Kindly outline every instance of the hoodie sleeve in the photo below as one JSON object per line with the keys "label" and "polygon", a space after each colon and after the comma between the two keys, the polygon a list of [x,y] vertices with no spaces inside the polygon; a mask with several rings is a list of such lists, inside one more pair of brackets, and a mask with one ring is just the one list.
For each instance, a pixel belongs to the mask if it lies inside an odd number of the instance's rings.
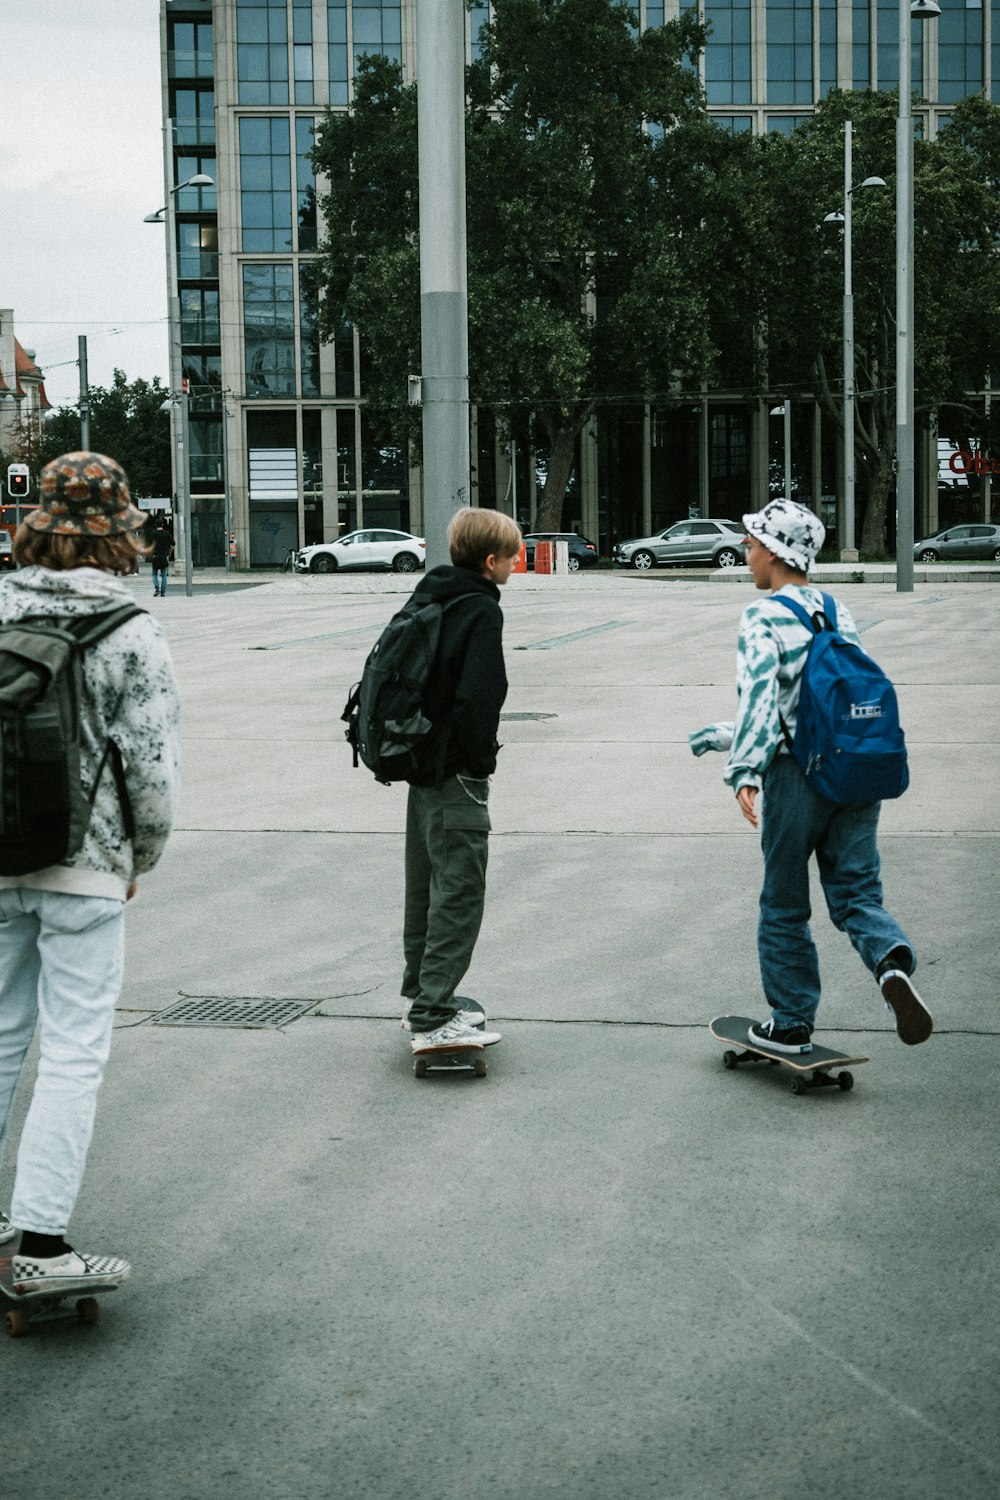
{"label": "hoodie sleeve", "polygon": [[469,774],[480,779],[491,775],[496,769],[498,745],[497,738],[500,712],[508,689],[502,646],[503,613],[498,606],[479,616],[469,639],[456,692],[452,731],[453,739],[461,749]]}
{"label": "hoodie sleeve", "polygon": [[153,869],[161,856],[174,822],[179,791],[180,769],[180,715],[178,691],[169,652],[158,623],[145,616],[129,623],[126,650],[125,685],[110,732],[123,757],[126,784],[135,827],[132,845],[134,878]]}

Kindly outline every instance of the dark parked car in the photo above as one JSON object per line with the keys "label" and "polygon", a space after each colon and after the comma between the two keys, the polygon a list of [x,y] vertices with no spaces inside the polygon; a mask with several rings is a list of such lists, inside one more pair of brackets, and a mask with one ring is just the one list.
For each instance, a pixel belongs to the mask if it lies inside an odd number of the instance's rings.
{"label": "dark parked car", "polygon": [[914,547],[914,560],[930,562],[940,559],[989,559],[1000,562],[1000,526],[983,524],[963,524],[950,527],[928,538],[917,542]]}
{"label": "dark parked car", "polygon": [[653,536],[616,543],[612,553],[613,562],[621,566],[630,566],[641,571],[651,570],[656,565],[708,564],[716,568],[735,567],[744,563],[742,544],[745,532],[741,523],[725,519],[711,520],[691,519],[676,523]]}
{"label": "dark parked car", "polygon": [[569,556],[568,565],[570,571],[578,571],[582,568],[594,565],[600,560],[596,546],[586,538],[573,533],[530,533],[523,537],[526,548],[528,569],[534,568],[535,542],[540,541],[564,541],[568,543]]}

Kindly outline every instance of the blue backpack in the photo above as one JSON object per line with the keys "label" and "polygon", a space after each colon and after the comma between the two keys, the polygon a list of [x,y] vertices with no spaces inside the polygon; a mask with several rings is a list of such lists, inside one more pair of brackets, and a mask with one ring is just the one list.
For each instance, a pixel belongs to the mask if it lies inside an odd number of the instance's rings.
{"label": "blue backpack", "polygon": [[790,749],[812,787],[822,796],[839,805],[868,803],[900,797],[909,783],[906,749],[894,687],[879,666],[859,647],[846,640],[837,629],[836,607],[832,596],[822,594],[824,609],[811,617],[801,604],[779,594],[773,600],[789,608],[813,633],[804,664],[794,740],[781,725]]}

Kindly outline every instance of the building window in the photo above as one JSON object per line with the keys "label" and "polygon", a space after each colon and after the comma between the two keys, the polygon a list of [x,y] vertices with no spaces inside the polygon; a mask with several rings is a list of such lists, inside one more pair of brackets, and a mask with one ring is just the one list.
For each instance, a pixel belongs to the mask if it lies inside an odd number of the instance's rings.
{"label": "building window", "polygon": [[717,127],[728,130],[734,133],[749,133],[752,128],[752,116],[746,115],[719,115],[713,113],[710,118]]}
{"label": "building window", "polygon": [[220,341],[219,291],[199,288],[181,287],[179,293],[181,328],[181,344],[186,345],[218,345]]}
{"label": "building window", "polygon": [[218,230],[216,224],[207,224],[179,222],[177,226],[178,242],[177,273],[180,280],[218,280]]}
{"label": "building window", "polygon": [[237,64],[239,103],[248,105],[287,104],[289,100],[289,78],[286,0],[237,0]]}
{"label": "building window", "polygon": [[752,100],[751,39],[751,17],[750,0],[706,0],[705,19],[710,26],[710,38],[705,54],[705,84],[707,103],[712,104],[749,104]]}
{"label": "building window", "polygon": [[361,5],[355,0],[352,10],[353,46],[355,62],[364,54],[381,54],[402,64],[401,11],[399,1],[385,0],[383,4]]}
{"label": "building window", "polygon": [[991,75],[992,81],[991,92],[992,102],[1000,104],[1000,0],[993,0],[991,15],[991,46],[992,62]]}
{"label": "building window", "polygon": [[868,0],[853,0],[852,23],[852,88],[857,89],[864,89],[869,87],[871,83],[870,9]]}
{"label": "building window", "polygon": [[820,97],[825,96],[829,91],[837,86],[837,7],[836,0],[820,0],[819,19]]}
{"label": "building window", "polygon": [[490,9],[488,1],[484,4],[481,0],[472,0],[470,7],[470,28],[471,56],[473,61],[478,60],[483,53],[483,44],[481,40],[482,29],[490,23]]}
{"label": "building window", "polygon": [[217,176],[217,165],[215,156],[207,156],[183,154],[177,157],[175,171],[177,184],[186,183],[192,176],[205,175],[212,178],[212,187],[181,187],[176,194],[176,208],[178,213],[217,213],[217,190],[215,185]]}
{"label": "building window", "polygon": [[812,40],[813,20],[811,0],[767,0],[767,39],[768,103],[773,104],[811,104],[814,100]]}
{"label": "building window", "polygon": [[296,180],[298,239],[298,250],[303,251],[315,250],[317,246],[317,212],[315,182],[315,173],[312,161],[312,153],[315,143],[315,120],[307,117],[297,117],[295,123],[296,149]]}
{"label": "building window", "polygon": [[328,58],[330,102],[334,106],[346,106],[349,101],[348,46],[347,13],[346,0],[328,0]]}
{"label": "building window", "polygon": [[790,134],[799,126],[812,117],[807,115],[768,115],[766,121],[766,129],[768,133],[776,132],[786,134]]}
{"label": "building window", "polygon": [[321,394],[320,354],[320,342],[318,324],[318,303],[315,286],[315,279],[308,273],[308,261],[300,274],[299,316],[301,355],[301,391],[304,396],[317,396]]}
{"label": "building window", "polygon": [[[897,88],[899,81],[899,24],[898,9],[894,6],[882,6],[877,10],[876,19],[877,47],[877,79],[873,85],[881,90]],[[924,24],[915,20],[911,25],[911,88],[922,93]]]}
{"label": "building window", "polygon": [[286,117],[251,117],[239,121],[241,192],[242,247],[245,252],[287,250],[292,249],[292,200],[289,121]]}
{"label": "building window", "polygon": [[292,396],[296,394],[294,299],[292,267],[290,263],[246,263],[243,267],[244,326],[246,393],[248,397]]}
{"label": "building window", "polygon": [[314,80],[312,9],[311,0],[294,0],[292,15],[294,99],[296,103],[310,104],[314,102]]}
{"label": "building window", "polygon": [[969,94],[980,92],[984,87],[983,64],[983,14],[981,5],[971,5],[967,1],[963,9],[944,8],[936,24],[938,47],[938,99],[945,104],[955,102]]}
{"label": "building window", "polygon": [[177,89],[174,94],[175,139],[178,147],[199,147],[215,145],[215,96],[213,90]]}
{"label": "building window", "polygon": [[171,22],[170,32],[168,66],[170,79],[210,79],[213,75],[213,30],[211,22],[178,22]]}

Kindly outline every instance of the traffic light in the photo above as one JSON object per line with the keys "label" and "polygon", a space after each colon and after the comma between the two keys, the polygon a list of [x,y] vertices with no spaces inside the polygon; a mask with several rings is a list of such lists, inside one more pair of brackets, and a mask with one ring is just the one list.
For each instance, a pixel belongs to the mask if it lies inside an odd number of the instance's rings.
{"label": "traffic light", "polygon": [[7,487],[9,498],[16,500],[24,499],[29,495],[30,481],[30,473],[28,465],[14,462],[7,467]]}

